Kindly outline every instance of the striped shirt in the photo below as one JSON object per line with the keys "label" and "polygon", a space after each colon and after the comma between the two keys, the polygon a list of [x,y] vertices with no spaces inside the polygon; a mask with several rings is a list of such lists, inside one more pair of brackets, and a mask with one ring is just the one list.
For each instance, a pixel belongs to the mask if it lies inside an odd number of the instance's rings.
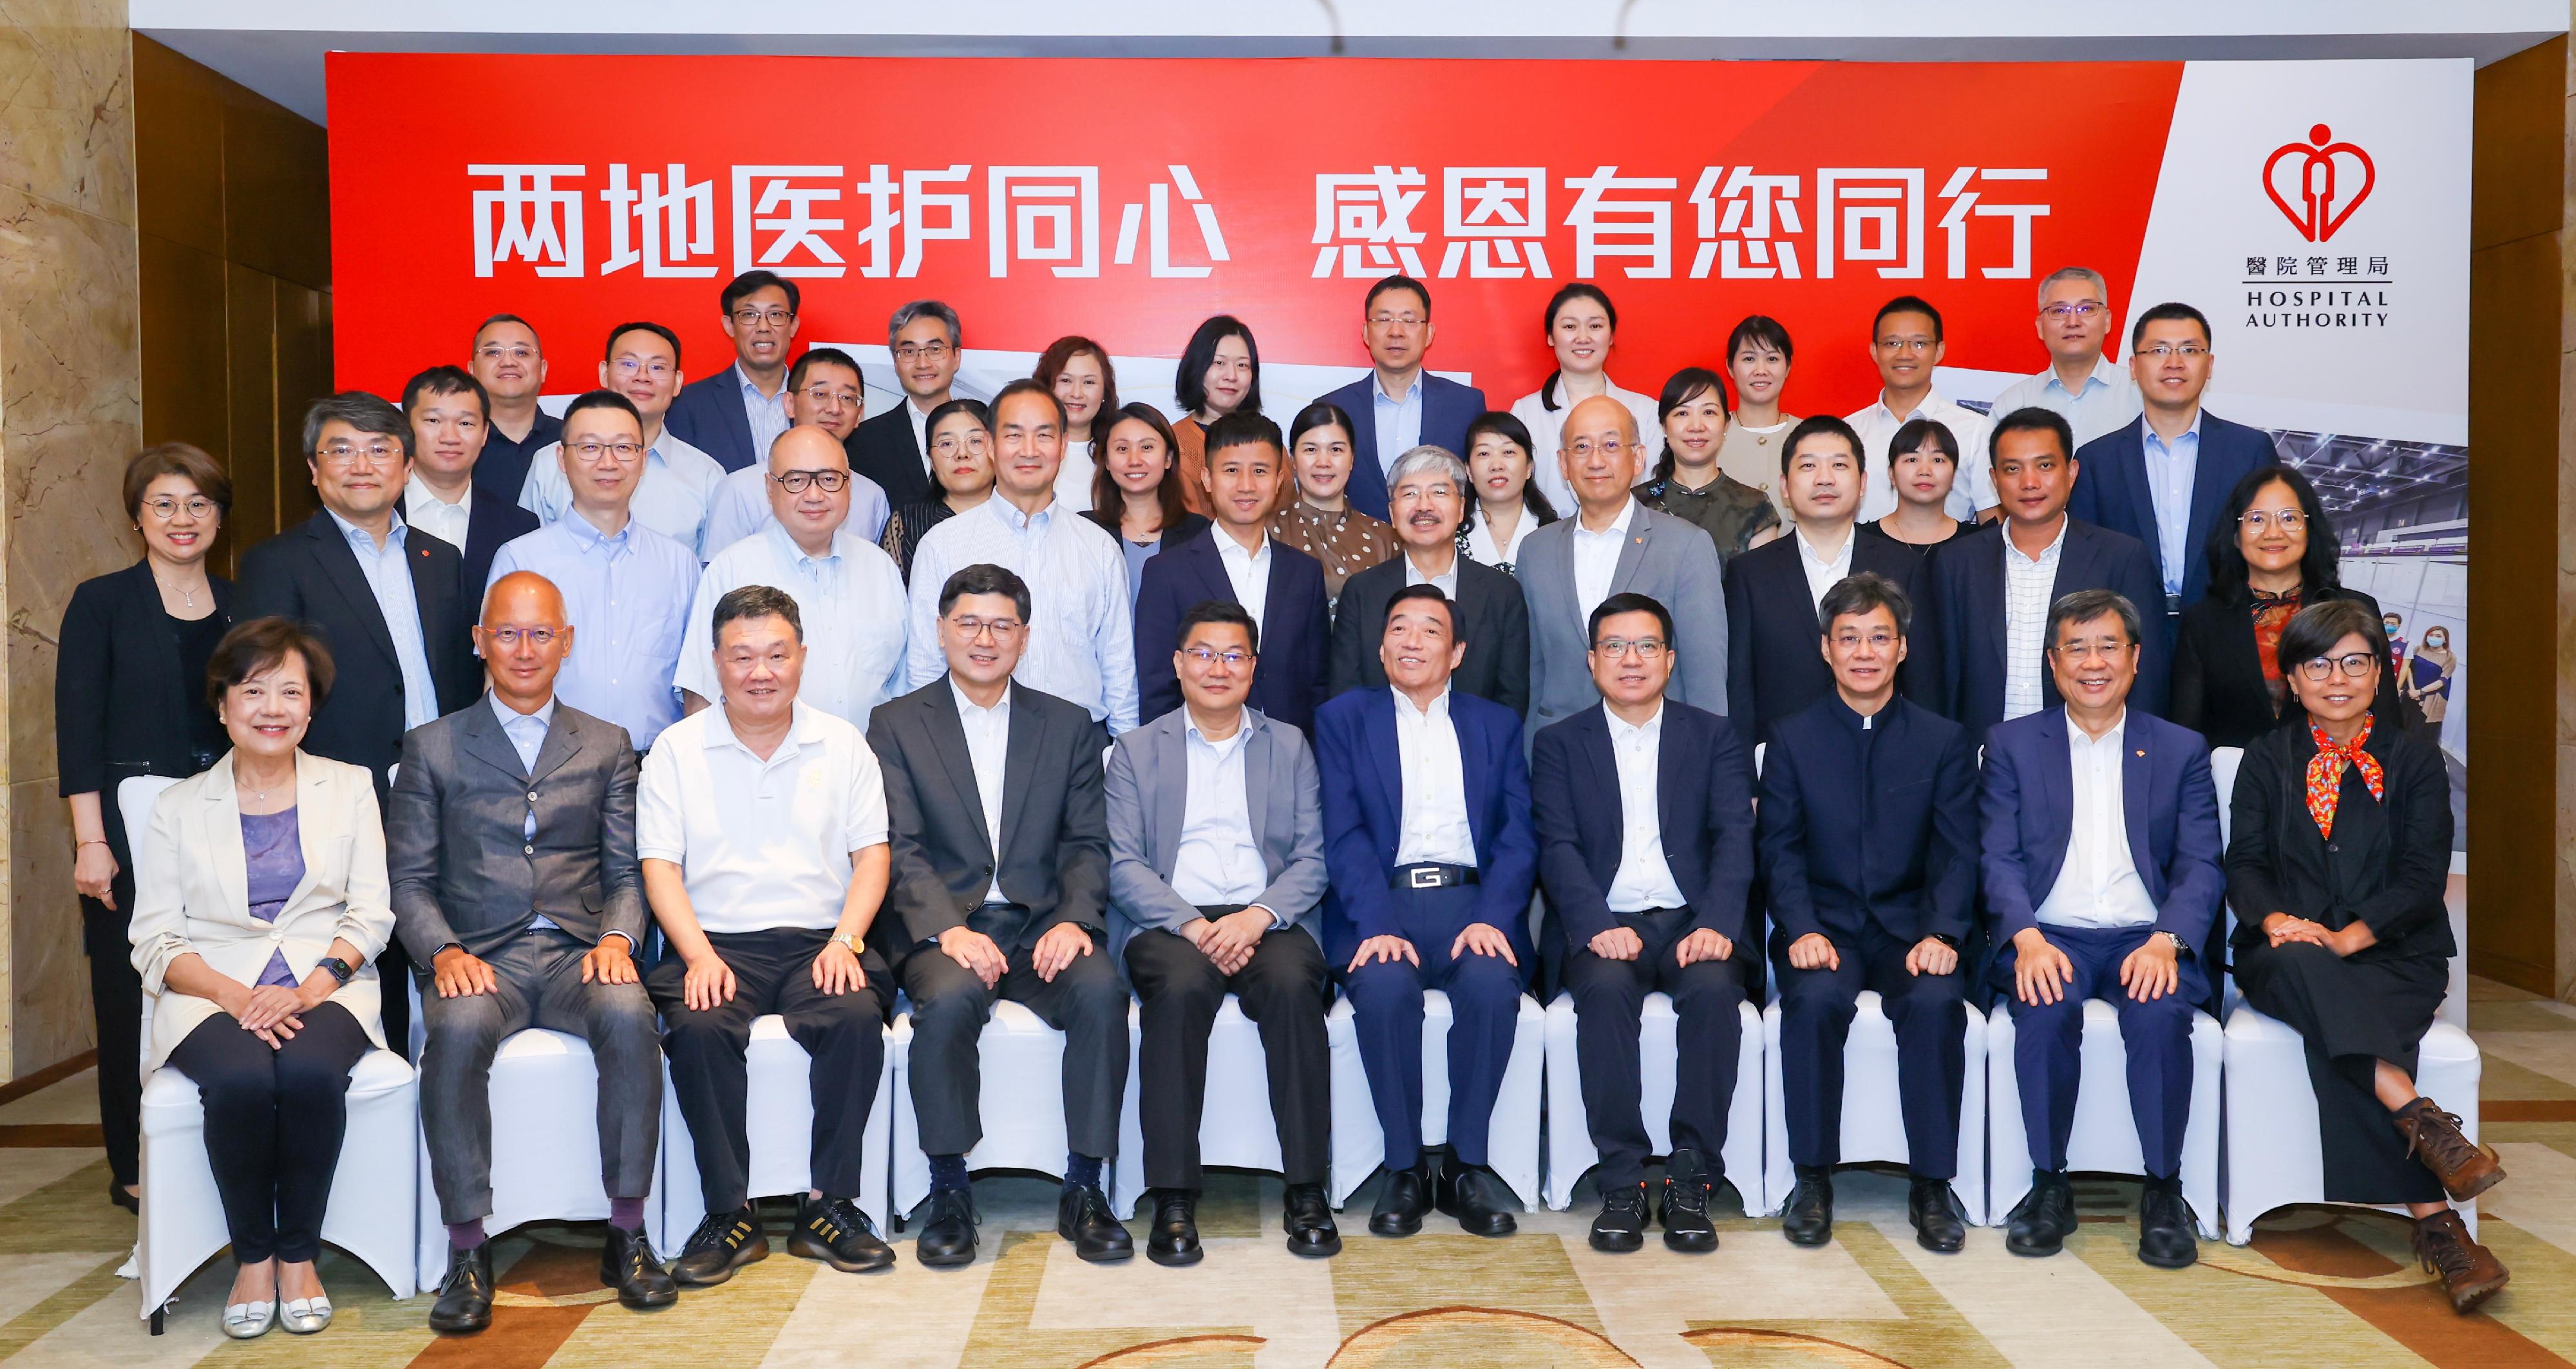
{"label": "striped shirt", "polygon": [[2046,668],[2044,657],[2046,624],[2070,518],[2061,514],[2059,531],[2037,559],[2023,555],[2013,541],[2007,526],[2002,541],[2006,582],[2006,628],[2007,668],[2002,717],[2006,721],[2040,711],[2043,706]]}

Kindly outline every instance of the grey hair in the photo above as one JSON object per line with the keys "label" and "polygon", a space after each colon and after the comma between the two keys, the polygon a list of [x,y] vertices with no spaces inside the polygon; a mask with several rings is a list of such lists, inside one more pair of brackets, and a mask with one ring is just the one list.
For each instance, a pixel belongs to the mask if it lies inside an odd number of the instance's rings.
{"label": "grey hair", "polygon": [[408,420],[398,408],[370,392],[351,390],[316,398],[310,403],[303,423],[302,448],[308,459],[317,457],[321,428],[333,421],[341,422],[366,435],[396,438],[407,463],[414,457],[414,434]]}
{"label": "grey hair", "polygon": [[1472,478],[1466,465],[1452,451],[1434,444],[1423,444],[1411,448],[1400,456],[1388,471],[1386,482],[1390,491],[1403,479],[1411,474],[1426,471],[1434,472],[1448,478],[1463,499],[1468,499]]}
{"label": "grey hair", "polygon": [[2109,614],[2116,614],[2131,646],[2143,644],[2143,629],[2139,610],[2128,597],[2108,589],[2089,589],[2072,592],[2059,598],[2052,604],[2046,623],[2046,651],[2056,650],[2060,628],[2067,624],[2081,625]]}
{"label": "grey hair", "polygon": [[2044,305],[2052,286],[2062,281],[2077,280],[2088,281],[2093,287],[2098,297],[2107,304],[2109,300],[2109,290],[2105,278],[2096,270],[2083,266],[2065,266],[2053,271],[2039,282],[2037,296],[2038,302]]}
{"label": "grey hair", "polygon": [[894,346],[896,338],[905,327],[922,317],[932,317],[943,323],[947,332],[949,344],[953,349],[962,346],[962,331],[959,316],[947,303],[933,299],[909,301],[896,309],[890,317],[888,328],[889,349]]}

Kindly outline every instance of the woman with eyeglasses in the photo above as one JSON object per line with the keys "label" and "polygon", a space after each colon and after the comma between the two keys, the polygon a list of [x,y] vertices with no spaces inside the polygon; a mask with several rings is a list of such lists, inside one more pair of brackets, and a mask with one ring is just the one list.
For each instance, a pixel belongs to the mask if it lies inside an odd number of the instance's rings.
{"label": "woman with eyeglasses", "polygon": [[1208,513],[1202,480],[1206,429],[1228,413],[1261,411],[1258,347],[1247,325],[1229,314],[1205,319],[1187,343],[1175,372],[1175,397],[1185,415],[1170,426],[1179,474],[1179,499],[1188,512],[1202,516]]}
{"label": "woman with eyeglasses", "polygon": [[936,407],[925,419],[932,476],[938,495],[928,500],[904,504],[891,514],[879,546],[895,559],[907,582],[919,543],[930,528],[980,504],[991,496],[995,483],[988,409],[981,401],[955,398]]}
{"label": "woman with eyeglasses", "polygon": [[69,804],[74,839],[73,880],[80,904],[98,1051],[96,1074],[102,1130],[111,1172],[109,1201],[137,1211],[142,981],[131,963],[127,929],[135,897],[130,842],[115,795],[122,780],[146,774],[183,778],[209,769],[229,745],[221,720],[199,702],[212,652],[231,625],[231,582],[207,570],[207,559],[228,513],[233,492],[228,477],[209,455],[192,445],[174,443],[151,446],[127,462],[121,487],[129,521],[143,543],[143,558],[123,570],[85,581],[71,595],[60,630],[55,695],[59,790]]}
{"label": "woman with eyeglasses", "polygon": [[2455,943],[2444,898],[2454,844],[2450,784],[2441,750],[2419,733],[2387,726],[2373,704],[2388,689],[2388,649],[2377,611],[2351,598],[2301,607],[2279,634],[2276,664],[2297,707],[2297,719],[2248,745],[2234,783],[2231,841],[2226,856],[2228,902],[2239,919],[2232,940],[2237,981],[2248,1006],[2291,1027],[2302,1039],[2315,1092],[2326,1201],[2404,1206],[2415,1219],[2414,1252],[2442,1281],[2456,1311],[2466,1313],[2506,1284],[2509,1272],[2470,1233],[2450,1204],[2469,1201],[2505,1177],[2494,1152],[2465,1138],[2460,1120],[2418,1091],[2419,1045],[2445,998]]}
{"label": "woman with eyeglasses", "polygon": [[1139,401],[1109,415],[1100,468],[1095,480],[1093,509],[1083,515],[1116,537],[1125,559],[1131,606],[1140,590],[1145,563],[1166,548],[1187,540],[1210,526],[1208,518],[1184,507],[1175,429],[1154,406]]}
{"label": "woman with eyeglasses", "polygon": [[[2381,610],[2372,596],[2337,584],[2338,551],[2315,487],[2294,468],[2279,465],[2250,472],[2232,489],[2206,547],[2210,576],[2209,593],[2182,613],[2177,630],[2169,719],[2203,734],[2212,746],[2245,746],[2297,714],[2273,650],[2289,620],[2303,608],[2335,600],[2359,603],[2377,624]],[[2394,730],[2400,722],[2399,694],[2391,678],[2380,682],[2372,706],[2383,728]]]}

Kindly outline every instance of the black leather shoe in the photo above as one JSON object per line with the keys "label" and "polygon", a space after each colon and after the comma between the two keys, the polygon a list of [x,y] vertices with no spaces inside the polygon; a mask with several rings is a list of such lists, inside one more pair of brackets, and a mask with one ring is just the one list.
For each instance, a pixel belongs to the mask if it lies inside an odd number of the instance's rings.
{"label": "black leather shoe", "polygon": [[1518,1202],[1514,1195],[1486,1165],[1449,1164],[1444,1166],[1434,1188],[1435,1204],[1440,1212],[1454,1217],[1468,1234],[1490,1237],[1510,1236],[1518,1227],[1510,1208]]}
{"label": "black leather shoe", "polygon": [[1409,1169],[1390,1169],[1372,1211],[1369,1227],[1374,1234],[1389,1237],[1409,1236],[1421,1230],[1423,1213],[1430,1207],[1438,1169],[1434,1156],[1426,1149]]}
{"label": "black leather shoe", "polygon": [[1967,1229],[1963,1210],[1946,1179],[1912,1176],[1907,1217],[1915,1229],[1918,1246],[1935,1253],[1955,1254],[1963,1248]]}
{"label": "black leather shoe", "polygon": [[1712,1186],[1694,1154],[1683,1149],[1669,1158],[1662,1190],[1660,1220],[1665,1232],[1663,1242],[1670,1249],[1686,1253],[1703,1253],[1717,1249],[1719,1239],[1707,1212]]}
{"label": "black leather shoe", "polygon": [[771,1249],[754,1204],[747,1203],[737,1210],[709,1214],[692,1234],[670,1272],[679,1285],[697,1287],[713,1286],[728,1281],[740,1267],[767,1257]]}
{"label": "black leather shoe", "polygon": [[2045,1258],[2059,1253],[2066,1237],[2074,1232],[2076,1224],[2072,1186],[2062,1172],[2034,1171],[2032,1190],[2007,1215],[2005,1246],[2014,1255]]}
{"label": "black leather shoe", "polygon": [[2161,1180],[2149,1179],[2141,1195],[2139,1257],[2144,1262],[2160,1268],[2179,1269],[2197,1263],[2197,1242],[2189,1210],[2181,1195],[2179,1179]]}
{"label": "black leather shoe", "polygon": [[1194,1218],[1196,1193],[1186,1189],[1156,1189],[1155,1214],[1150,1228],[1147,1252],[1149,1260],[1159,1265],[1184,1266],[1198,1263],[1205,1254]]}
{"label": "black leather shoe", "polygon": [[1830,1167],[1796,1166],[1796,1181],[1783,1213],[1782,1233],[1792,1244],[1808,1247],[1822,1246],[1830,1241],[1832,1233],[1834,1194]]}
{"label": "black leather shoe", "polygon": [[1101,1189],[1092,1185],[1066,1185],[1060,1193],[1057,1230],[1060,1238],[1074,1243],[1077,1257],[1091,1263],[1117,1262],[1134,1257],[1133,1238],[1115,1218]]}
{"label": "black leather shoe", "polygon": [[963,1189],[934,1191],[928,1200],[926,1218],[916,1238],[916,1261],[925,1266],[937,1268],[964,1266],[975,1262],[977,1247],[977,1215],[971,1191]]}
{"label": "black leather shoe", "polygon": [[631,1309],[646,1310],[670,1305],[678,1299],[678,1287],[643,1231],[623,1232],[612,1224],[608,1227],[602,1253],[601,1279],[604,1286],[616,1290],[620,1303]]}
{"label": "black leather shoe", "polygon": [[1326,1258],[1341,1253],[1342,1243],[1322,1184],[1289,1184],[1283,1197],[1283,1227],[1287,1237],[1286,1244],[1291,1253],[1310,1258]]}
{"label": "black leather shoe", "polygon": [[894,1252],[879,1236],[869,1218],[849,1199],[827,1195],[816,1199],[809,1193],[798,1198],[796,1227],[789,1239],[788,1252],[797,1257],[820,1260],[843,1272],[868,1272],[889,1268],[895,1261]]}
{"label": "black leather shoe", "polygon": [[1644,1229],[1649,1219],[1648,1191],[1643,1181],[1635,1184],[1610,1185],[1602,1190],[1602,1209],[1590,1225],[1589,1242],[1593,1249],[1607,1253],[1628,1253],[1642,1249]]}
{"label": "black leather shoe", "polygon": [[428,1319],[429,1329],[444,1334],[468,1334],[482,1331],[490,1325],[494,1280],[489,1241],[469,1250],[451,1250],[449,1264]]}

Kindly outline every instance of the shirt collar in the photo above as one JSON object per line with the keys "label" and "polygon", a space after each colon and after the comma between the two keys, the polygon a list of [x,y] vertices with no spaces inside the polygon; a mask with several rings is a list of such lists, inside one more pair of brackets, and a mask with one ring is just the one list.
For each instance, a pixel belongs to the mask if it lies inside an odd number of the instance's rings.
{"label": "shirt collar", "polygon": [[1012,686],[1007,683],[1001,696],[989,710],[975,704],[965,693],[952,676],[947,680],[951,687],[953,697],[962,717],[981,719],[987,716],[1007,718],[1011,700]]}
{"label": "shirt collar", "polygon": [[1247,549],[1229,532],[1221,528],[1211,528],[1211,534],[1223,559],[1255,566],[1260,564],[1270,541],[1265,533],[1254,548]]}
{"label": "shirt collar", "polygon": [[1375,398],[1399,405],[1409,402],[1423,393],[1426,372],[1418,370],[1406,392],[1400,396],[1390,394],[1385,390],[1383,375],[1372,367],[1370,382],[1371,393]]}
{"label": "shirt collar", "polygon": [[847,524],[835,529],[827,552],[819,556],[807,553],[773,516],[761,532],[772,548],[788,565],[800,568],[821,567],[842,561],[849,549]]}
{"label": "shirt collar", "polygon": [[[814,711],[800,700],[791,702],[791,719],[788,731],[779,748],[767,759],[774,762],[815,741]],[[720,702],[710,712],[715,714],[705,732],[704,748],[711,751],[731,747],[759,759],[738,736]]]}
{"label": "shirt collar", "polygon": [[1927,390],[1923,399],[1914,410],[1905,414],[1897,414],[1887,405],[1884,388],[1873,408],[1878,412],[1899,423],[1919,417],[1934,418],[1940,417],[1953,407],[1949,401],[1940,395],[1936,387]]}
{"label": "shirt collar", "polygon": [[2205,410],[2196,407],[2193,420],[2186,430],[2171,443],[2167,443],[2146,420],[2142,415],[2139,420],[2144,444],[2155,449],[2167,452],[2175,450],[2187,439],[2195,443],[2199,441]]}
{"label": "shirt collar", "polygon": [[2090,393],[2095,385],[2100,385],[2106,388],[2116,388],[2123,371],[2105,354],[2097,357],[2096,365],[2088,374],[2079,391],[2069,393],[2053,365],[2043,372],[2043,392],[2053,387],[2058,393],[2077,398]]}
{"label": "shirt collar", "polygon": [[2118,719],[2098,738],[2092,737],[2066,713],[2062,704],[2058,710],[2064,718],[2071,746],[2081,749],[2107,749],[2115,754],[2124,744],[2126,718],[2125,705]]}
{"label": "shirt collar", "polygon": [[603,550],[614,554],[631,545],[633,532],[637,525],[631,506],[624,525],[615,534],[605,533],[575,509],[568,508],[554,526],[561,528],[582,554]]}
{"label": "shirt collar", "polygon": [[1632,493],[1625,501],[1619,513],[1607,528],[1597,533],[1590,531],[1583,526],[1579,507],[1572,517],[1574,533],[1579,536],[1617,540],[1625,538],[1640,505]]}
{"label": "shirt collar", "polygon": [[1243,744],[1252,729],[1251,715],[1248,710],[1239,715],[1237,727],[1231,735],[1221,740],[1207,738],[1194,720],[1185,724],[1185,735],[1187,739],[1209,749],[1220,759],[1224,759]]}
{"label": "shirt collar", "polygon": [[1803,528],[1793,526],[1792,535],[1796,538],[1803,559],[1819,566],[1834,567],[1848,564],[1852,556],[1852,551],[1857,535],[1857,526],[1848,529],[1840,551],[1834,557],[1828,557],[1817,551],[1813,543],[1805,537]]}
{"label": "shirt collar", "polygon": [[2050,544],[2036,557],[2024,556],[2006,528],[2001,539],[2006,550],[2008,566],[2016,561],[2025,564],[2035,565],[2046,561],[2055,556],[2062,546],[2073,523],[2071,516],[2062,513],[2060,529]]}
{"label": "shirt collar", "polygon": [[1862,716],[1843,699],[1838,689],[1829,689],[1825,697],[1830,701],[1832,716],[1846,729],[1855,733],[1876,731],[1895,716],[1900,700],[1893,697],[1873,715]]}
{"label": "shirt collar", "polygon": [[406,512],[418,509],[426,505],[433,505],[450,509],[460,509],[467,505],[471,497],[471,487],[469,483],[466,494],[453,501],[444,500],[415,473],[406,483],[404,494],[403,507]]}
{"label": "shirt collar", "polygon": [[1630,724],[1618,716],[1605,701],[1602,708],[1614,745],[1625,740],[1641,737],[1650,743],[1659,741],[1661,723],[1665,714],[1664,702],[1658,698],[1655,714],[1642,725]]}
{"label": "shirt collar", "polygon": [[743,369],[739,360],[730,368],[742,393],[747,397],[754,398],[767,402],[784,403],[784,385],[782,380],[781,392],[775,396],[761,393],[757,385]]}
{"label": "shirt collar", "polygon": [[1004,528],[1015,533],[1025,531],[1044,532],[1050,527],[1061,504],[1051,498],[1048,503],[1034,513],[1025,513],[996,490],[984,502],[983,507],[991,511],[991,516],[999,521]]}
{"label": "shirt collar", "polygon": [[[324,511],[338,527],[343,538],[355,545],[363,543],[368,550],[375,551],[374,539],[361,528],[326,507]],[[392,509],[386,545],[402,548],[405,544],[406,523],[401,510],[401,500]]]}
{"label": "shirt collar", "polygon": [[1394,699],[1400,721],[1407,716],[1420,720],[1446,719],[1450,711],[1451,687],[1445,686],[1427,710],[1416,708],[1408,695],[1390,685],[1389,689]]}
{"label": "shirt collar", "polygon": [[551,694],[534,714],[522,714],[510,706],[495,693],[488,693],[487,697],[493,712],[506,730],[514,724],[529,721],[534,721],[550,729],[556,706],[556,700]]}

